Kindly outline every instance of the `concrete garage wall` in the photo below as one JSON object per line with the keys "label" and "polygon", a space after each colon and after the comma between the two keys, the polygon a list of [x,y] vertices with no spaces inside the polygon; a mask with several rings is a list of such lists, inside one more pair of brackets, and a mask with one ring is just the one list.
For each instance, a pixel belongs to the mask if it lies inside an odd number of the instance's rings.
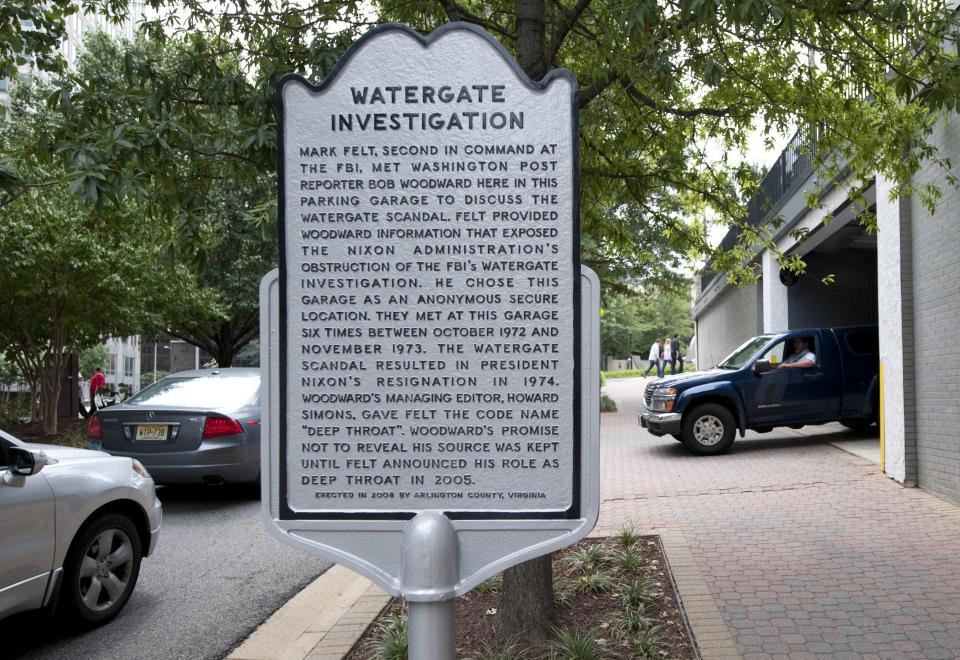
{"label": "concrete garage wall", "polygon": [[[838,253],[831,254],[814,252],[806,255],[807,271],[796,284],[787,289],[789,328],[814,327],[828,327],[877,324],[877,256],[875,250],[845,249]],[[835,275],[835,282],[830,285],[822,284],[822,278],[831,274]]]}
{"label": "concrete garage wall", "polygon": [[879,230],[877,235],[878,271],[878,306],[880,359],[884,370],[883,409],[884,460],[886,474],[904,484],[917,485],[916,446],[916,428],[913,297],[912,232],[909,198],[890,199],[890,192],[895,186],[891,180],[877,176],[877,217]]}
{"label": "concrete garage wall", "polygon": [[[911,200],[913,261],[914,275],[915,394],[917,437],[918,482],[920,486],[960,501],[960,192],[946,183],[942,169],[929,165],[915,177],[914,184],[917,189],[933,181],[944,193],[932,218],[917,199]],[[938,125],[934,136],[942,153],[956,160],[960,150],[960,118],[954,115]]]}
{"label": "concrete garage wall", "polygon": [[758,283],[741,289],[736,287],[729,286],[697,317],[697,358],[698,368],[703,369],[713,366],[746,340],[762,332],[762,287]]}

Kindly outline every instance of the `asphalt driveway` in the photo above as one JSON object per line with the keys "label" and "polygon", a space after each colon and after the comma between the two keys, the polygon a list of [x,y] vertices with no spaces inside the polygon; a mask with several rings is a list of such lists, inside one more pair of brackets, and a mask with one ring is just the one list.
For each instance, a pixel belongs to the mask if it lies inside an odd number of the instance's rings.
{"label": "asphalt driveway", "polygon": [[[960,658],[960,508],[918,489],[906,489],[881,474],[876,463],[876,435],[854,433],[834,425],[751,435],[736,442],[728,454],[715,457],[693,457],[673,437],[654,438],[637,425],[643,379],[609,380],[605,390],[618,404],[619,412],[602,416],[602,504],[599,529],[613,531],[630,522],[642,530],[655,530],[681,539],[706,585],[704,597],[716,604],[724,629],[735,641],[739,653],[748,658]],[[722,657],[712,653],[709,638],[703,645],[704,657]]]}

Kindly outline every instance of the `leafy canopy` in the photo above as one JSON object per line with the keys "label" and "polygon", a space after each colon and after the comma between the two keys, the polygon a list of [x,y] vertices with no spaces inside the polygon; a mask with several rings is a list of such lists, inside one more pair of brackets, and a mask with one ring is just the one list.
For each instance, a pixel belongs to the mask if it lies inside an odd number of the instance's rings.
{"label": "leafy canopy", "polygon": [[[74,191],[99,204],[133,196],[151,213],[177,218],[188,241],[202,231],[202,189],[181,190],[184,181],[213,181],[224,160],[236,168],[233,179],[252,184],[257,175],[273,170],[275,153],[273,89],[280,75],[295,70],[319,81],[357,35],[379,21],[404,21],[425,32],[453,19],[480,24],[511,50],[527,73],[537,80],[553,67],[568,67],[580,82],[583,260],[601,274],[605,287],[622,290],[644,282],[678,283],[678,268],[685,257],[712,258],[718,267],[736,273],[749,253],[744,246],[723,255],[709,248],[706,231],[707,219],[740,225],[761,173],[738,158],[755,126],[784,133],[803,126],[818,126],[819,153],[831,155],[821,165],[829,170],[850,169],[851,198],[862,203],[858,188],[880,173],[901,184],[892,194],[914,193],[933,205],[939,191],[906,183],[924,159],[942,159],[928,139],[937,113],[956,109],[960,91],[960,67],[950,37],[957,28],[957,16],[943,0],[527,0],[453,0],[316,3],[270,0],[254,3],[151,0],[160,17],[142,26],[150,41],[121,48],[109,73],[109,94],[95,75],[66,79],[57,102],[65,114],[64,129],[38,146],[59,162]],[[0,187],[10,193],[38,182],[22,176],[14,153],[0,153]],[[124,0],[91,3],[118,17],[124,11]],[[743,243],[769,242],[769,236],[746,226]],[[209,120],[228,116],[220,126]]]}

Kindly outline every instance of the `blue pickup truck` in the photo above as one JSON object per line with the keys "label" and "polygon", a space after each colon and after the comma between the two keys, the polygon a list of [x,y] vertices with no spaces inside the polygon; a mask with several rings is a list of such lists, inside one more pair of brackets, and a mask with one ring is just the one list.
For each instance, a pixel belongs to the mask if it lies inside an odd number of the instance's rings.
{"label": "blue pickup truck", "polygon": [[[733,444],[737,431],[742,437],[747,429],[765,433],[779,426],[799,428],[805,425],[838,421],[851,428],[864,428],[876,422],[879,408],[879,352],[877,327],[855,327],[803,329],[754,337],[744,343],[713,369],[653,380],[644,390],[644,406],[640,416],[640,424],[656,437],[670,434],[697,455],[723,454]],[[814,355],[799,367],[784,367],[804,341]]]}

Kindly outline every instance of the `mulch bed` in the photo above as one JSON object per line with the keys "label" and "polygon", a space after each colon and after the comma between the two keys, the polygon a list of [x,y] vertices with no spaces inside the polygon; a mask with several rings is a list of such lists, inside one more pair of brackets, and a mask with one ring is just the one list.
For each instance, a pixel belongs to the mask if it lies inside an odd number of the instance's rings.
{"label": "mulch bed", "polygon": [[29,423],[15,423],[4,426],[2,430],[25,442],[81,447],[85,446],[87,423],[86,419],[68,420],[60,419],[58,425],[58,432],[54,435],[46,435],[39,424]]}
{"label": "mulch bed", "polygon": [[[557,599],[554,628],[580,634],[593,633],[600,656],[611,660],[645,658],[689,659],[696,657],[658,536],[640,537],[632,544],[622,536],[586,539],[553,555],[554,586]],[[457,600],[457,658],[521,658],[525,660],[578,657],[557,646],[556,640],[535,646],[513,645],[512,652],[494,656],[492,652],[501,651],[511,645],[496,640],[493,626],[500,597],[497,579],[487,582]],[[367,631],[347,657],[351,660],[378,660],[387,656],[375,652],[374,643],[383,633],[379,626],[388,626],[405,615],[405,603],[396,598]],[[624,595],[627,585],[638,581],[647,586],[643,600],[625,604]],[[632,568],[624,568],[624,562],[616,560],[627,544],[639,559]],[[598,544],[602,549],[602,559],[591,565],[583,565],[584,552]],[[607,591],[599,593],[590,591],[588,585],[604,581],[595,577],[598,572],[612,579]],[[624,626],[631,627],[629,621],[635,623],[632,630],[624,631]]]}

